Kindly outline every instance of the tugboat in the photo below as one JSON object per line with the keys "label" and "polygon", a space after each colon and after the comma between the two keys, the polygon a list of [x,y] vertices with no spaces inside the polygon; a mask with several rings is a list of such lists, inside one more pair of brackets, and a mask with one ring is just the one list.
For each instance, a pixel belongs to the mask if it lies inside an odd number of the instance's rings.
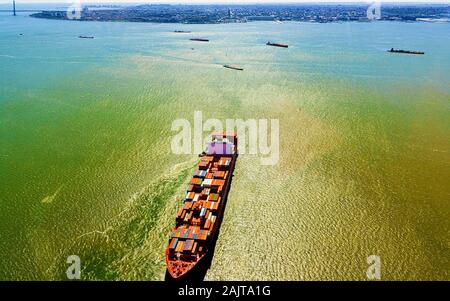
{"label": "tugboat", "polygon": [[391,48],[388,52],[393,53],[411,54],[422,55],[426,54],[424,53],[426,52],[418,51],[413,51],[398,49]]}
{"label": "tugboat", "polygon": [[167,267],[166,280],[186,280],[190,274],[192,279],[200,270],[206,270],[208,262],[212,257],[224,212],[238,154],[237,149],[237,135],[233,133],[212,133],[212,141],[208,143],[206,151],[199,155],[200,161],[191,180],[182,206],[177,213],[175,227],[172,231],[165,253],[165,258]]}
{"label": "tugboat", "polygon": [[271,46],[286,48],[288,48],[288,45],[287,44],[273,43],[269,41],[266,43],[266,45]]}

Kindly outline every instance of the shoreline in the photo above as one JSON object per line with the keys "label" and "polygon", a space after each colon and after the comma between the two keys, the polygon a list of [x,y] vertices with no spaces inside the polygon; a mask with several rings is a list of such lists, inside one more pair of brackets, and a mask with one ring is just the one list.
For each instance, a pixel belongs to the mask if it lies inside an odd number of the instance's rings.
{"label": "shoreline", "polygon": [[[37,16],[37,13],[34,13],[27,16],[37,19],[53,20],[60,21],[83,22],[96,22],[127,23],[140,23],[163,24],[168,24],[191,25],[205,25],[236,24],[259,23],[268,23],[275,22],[277,21],[263,20],[255,20],[244,22],[221,22],[199,23],[172,22],[145,21],[139,20],[95,20],[87,19],[71,20],[67,18],[53,18],[49,17]],[[439,24],[450,24],[450,20],[444,21],[437,20],[435,21],[409,20],[379,20],[375,21],[365,20],[340,20],[325,22],[320,22],[304,20],[287,20],[280,23],[283,24],[283,23],[290,24],[294,23],[321,24],[328,24],[333,23],[333,24],[356,23],[370,23],[374,22],[405,23],[414,24],[418,23]]]}
{"label": "shoreline", "polygon": [[157,5],[141,4],[143,5],[107,8],[84,6],[79,8],[76,16],[67,16],[67,9],[60,8],[45,10],[31,14],[30,17],[65,20],[96,21],[158,23],[193,24],[213,24],[244,23],[262,21],[268,21],[277,23],[290,22],[328,23],[347,22],[395,21],[404,22],[436,22],[449,23],[450,5],[435,5],[431,4],[426,6],[412,4],[399,7],[392,5],[384,4],[382,10],[375,15],[369,11],[371,7],[361,4],[346,5],[318,4],[308,4],[288,5],[284,4],[272,5],[257,4],[239,5],[221,5],[217,4],[205,5]]}

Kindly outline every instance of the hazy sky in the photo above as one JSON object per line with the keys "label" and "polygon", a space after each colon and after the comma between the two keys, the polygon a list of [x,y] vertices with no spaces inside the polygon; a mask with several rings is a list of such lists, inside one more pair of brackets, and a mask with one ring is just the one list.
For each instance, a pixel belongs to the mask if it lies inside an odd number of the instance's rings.
{"label": "hazy sky", "polygon": [[[374,0],[305,0],[210,0],[212,1],[204,0],[81,0],[81,3],[109,3],[113,2],[128,3],[180,3],[184,4],[189,3],[256,3],[302,3],[306,2],[310,3],[315,2],[319,3],[330,2],[361,2],[365,3],[374,2]],[[76,0],[16,0],[16,4],[25,3],[74,3]],[[399,3],[403,2],[439,3],[449,3],[450,5],[450,0],[381,0],[381,2]],[[4,4],[7,3],[12,3],[12,0],[0,0],[0,3]]]}

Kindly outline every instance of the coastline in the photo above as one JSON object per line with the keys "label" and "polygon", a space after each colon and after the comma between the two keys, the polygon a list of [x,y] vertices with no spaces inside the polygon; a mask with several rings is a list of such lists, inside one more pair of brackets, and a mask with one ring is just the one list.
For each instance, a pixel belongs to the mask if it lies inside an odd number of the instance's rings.
{"label": "coastline", "polygon": [[[160,23],[199,24],[210,24],[243,23],[261,21],[271,21],[279,23],[292,21],[318,23],[349,22],[370,22],[367,10],[369,6],[362,4],[334,5],[330,4],[325,5],[317,4],[267,5],[259,4],[237,5],[216,5],[144,5],[106,8],[85,6],[73,20],[84,21],[94,21]],[[405,5],[400,9],[394,5],[384,4],[382,14],[377,17],[376,21],[425,22],[449,22],[450,5],[441,4],[431,4],[427,6],[416,4]],[[69,20],[65,10],[45,10],[29,15],[32,17],[50,19]]]}

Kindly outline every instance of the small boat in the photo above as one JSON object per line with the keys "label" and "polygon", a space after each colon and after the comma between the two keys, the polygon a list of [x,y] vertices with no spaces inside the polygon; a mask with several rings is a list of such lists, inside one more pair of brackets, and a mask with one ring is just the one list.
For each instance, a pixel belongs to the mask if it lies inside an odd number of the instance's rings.
{"label": "small boat", "polygon": [[84,39],[94,39],[94,37],[92,36],[81,36],[80,34],[79,38]]}
{"label": "small boat", "polygon": [[418,51],[413,51],[398,49],[391,48],[388,52],[393,53],[398,53],[409,54],[424,55],[425,53],[426,52]]}
{"label": "small boat", "polygon": [[223,65],[224,69],[225,68],[236,70],[243,71],[244,69],[239,67],[228,65]]}
{"label": "small boat", "polygon": [[209,42],[209,39],[199,38],[192,38],[189,40],[193,41],[208,42]]}
{"label": "small boat", "polygon": [[174,33],[191,33],[191,31],[178,30],[174,30]]}
{"label": "small boat", "polygon": [[269,41],[269,42],[266,43],[266,45],[271,46],[286,48],[288,48],[288,45],[287,44],[273,43]]}

